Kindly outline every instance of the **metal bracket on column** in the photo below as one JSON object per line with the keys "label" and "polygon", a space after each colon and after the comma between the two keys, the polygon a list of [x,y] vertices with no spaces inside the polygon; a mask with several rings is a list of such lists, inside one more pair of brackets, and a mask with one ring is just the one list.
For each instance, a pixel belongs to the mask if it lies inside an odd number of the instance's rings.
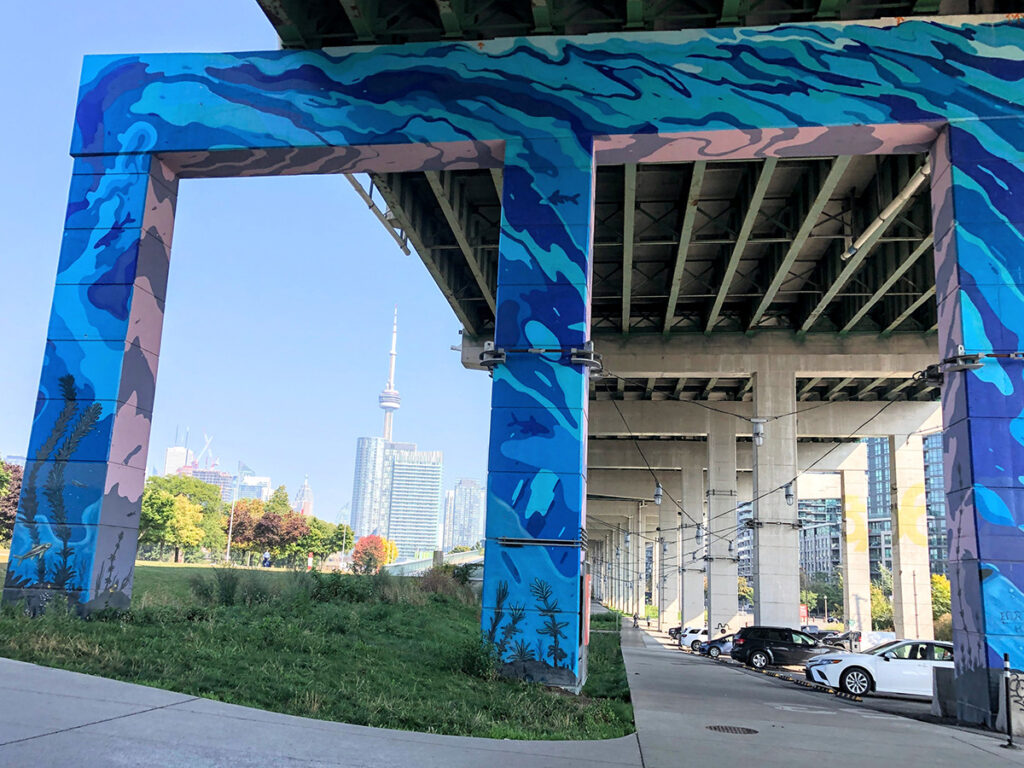
{"label": "metal bracket on column", "polygon": [[735,497],[739,494],[736,490],[720,490],[710,489],[706,492],[706,496],[720,496]]}
{"label": "metal bracket on column", "polygon": [[534,546],[546,546],[579,548],[587,552],[588,548],[588,538],[585,530],[580,529],[579,538],[574,540],[552,539],[540,539],[508,537],[499,537],[494,540],[501,545],[511,547]]}
{"label": "metal bracket on column", "polygon": [[770,525],[789,526],[795,529],[802,529],[804,525],[803,521],[777,521],[771,520],[765,521],[758,519],[751,519],[744,522],[744,527],[749,529],[760,528],[766,525]]}
{"label": "metal bracket on column", "polygon": [[497,366],[506,362],[506,353],[504,349],[500,348],[496,348],[493,341],[485,341],[483,350],[479,356],[481,366],[491,371]]}
{"label": "metal bracket on column", "polygon": [[589,340],[584,343],[583,348],[571,348],[570,353],[570,359],[571,363],[584,366],[589,369],[590,377],[595,377],[603,371],[603,367],[602,356],[594,351],[593,340]]}
{"label": "metal bracket on column", "polygon": [[740,558],[736,557],[726,557],[718,556],[720,557],[711,556],[707,556],[702,559],[708,562],[717,560],[722,561],[740,562]]}

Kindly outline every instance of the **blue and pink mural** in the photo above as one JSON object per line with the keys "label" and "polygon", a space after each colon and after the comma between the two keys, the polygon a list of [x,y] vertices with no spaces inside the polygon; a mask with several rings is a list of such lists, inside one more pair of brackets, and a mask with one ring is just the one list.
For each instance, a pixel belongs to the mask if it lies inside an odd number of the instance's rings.
{"label": "blue and pink mural", "polygon": [[[941,359],[964,353],[1016,353],[1024,333],[1024,24],[1002,19],[974,19],[962,25],[921,20],[445,43],[314,51],[96,56],[85,61],[73,136],[74,169],[42,377],[4,599],[42,607],[51,594],[68,594],[85,609],[128,603],[152,407],[178,178],[504,167],[504,182],[495,343],[507,356],[494,372],[483,629],[498,647],[508,673],[576,688],[585,677],[583,614],[587,376],[570,352],[589,338],[591,203],[595,164],[932,152]],[[994,707],[991,687],[1004,651],[1024,667],[1024,360],[1008,356],[984,358],[981,368],[948,373],[944,393],[960,712],[966,720],[987,720]]]}

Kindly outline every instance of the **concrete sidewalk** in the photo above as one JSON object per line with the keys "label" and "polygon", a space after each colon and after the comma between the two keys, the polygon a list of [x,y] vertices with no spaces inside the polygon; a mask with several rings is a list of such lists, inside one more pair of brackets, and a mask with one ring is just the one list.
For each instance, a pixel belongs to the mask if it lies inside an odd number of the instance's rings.
{"label": "concrete sidewalk", "polygon": [[30,765],[87,768],[167,765],[194,768],[342,767],[347,768],[469,768],[519,765],[549,768],[637,768],[641,760],[635,735],[607,741],[516,741],[444,736],[372,728],[302,718],[212,701],[82,674],[0,659],[0,767],[19,768]]}
{"label": "concrete sidewalk", "polygon": [[[815,768],[831,764],[906,766],[925,765],[936,768],[1024,765],[1024,752],[1009,752],[998,745],[1004,740],[993,734],[924,723],[885,713],[846,700],[674,650],[665,634],[627,627],[623,631],[623,651],[629,680],[644,768],[677,768],[681,766],[750,764],[762,768]],[[749,735],[727,731],[737,728],[757,731]]]}

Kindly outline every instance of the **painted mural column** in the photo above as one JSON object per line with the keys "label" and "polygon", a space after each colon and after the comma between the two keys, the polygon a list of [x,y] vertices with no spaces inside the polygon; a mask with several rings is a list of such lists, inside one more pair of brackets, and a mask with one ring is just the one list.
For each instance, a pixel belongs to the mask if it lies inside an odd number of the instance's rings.
{"label": "painted mural column", "polygon": [[129,606],[157,369],[177,183],[160,162],[145,154],[75,159],[41,378],[3,596],[4,603],[24,601],[28,609],[39,612],[55,595],[63,595],[83,614],[108,606],[125,608]]}
{"label": "painted mural column", "polygon": [[962,354],[974,356],[946,370],[942,393],[948,536],[958,718],[994,726],[999,704],[999,681],[1003,654],[1008,654],[1013,669],[1024,670],[1024,427],[1024,360],[1008,357],[1024,347],[1024,117],[1008,117],[999,119],[954,121],[944,130],[931,155],[940,359],[951,360]]}
{"label": "painted mural column", "polygon": [[562,138],[519,138],[506,141],[499,251],[495,346],[506,353],[505,361],[493,369],[492,408],[488,476],[488,504],[482,622],[483,633],[498,647],[505,675],[578,689],[586,678],[585,628],[581,626],[584,608],[582,531],[585,525],[588,370],[571,362],[572,349],[582,348],[589,337],[589,303],[593,165],[591,144],[570,136]]}
{"label": "painted mural column", "polygon": [[705,517],[704,468],[699,465],[688,465],[683,468],[682,473],[683,482],[682,501],[683,507],[687,514],[683,516],[680,559],[681,573],[681,622],[684,627],[705,625],[705,585],[706,563],[701,547],[706,539],[698,535],[698,525],[703,530],[705,526]]}
{"label": "painted mural column", "polygon": [[919,435],[895,435],[889,437],[890,481],[891,485],[891,531],[893,574],[893,619],[897,637],[933,639],[925,478],[923,460],[923,438]]}
{"label": "painted mural column", "polygon": [[847,629],[868,632],[872,630],[870,595],[870,572],[867,504],[868,500],[867,463],[867,448],[865,443],[860,442],[850,457],[844,461],[840,473],[842,509],[843,513],[841,534],[844,613]]}
{"label": "painted mural column", "polygon": [[683,518],[674,504],[668,503],[667,499],[660,507],[658,525],[660,529],[658,548],[661,565],[657,573],[661,594],[659,606],[659,629],[664,630],[676,626],[677,617],[679,612],[679,591],[678,568],[680,564],[679,555],[679,524]]}

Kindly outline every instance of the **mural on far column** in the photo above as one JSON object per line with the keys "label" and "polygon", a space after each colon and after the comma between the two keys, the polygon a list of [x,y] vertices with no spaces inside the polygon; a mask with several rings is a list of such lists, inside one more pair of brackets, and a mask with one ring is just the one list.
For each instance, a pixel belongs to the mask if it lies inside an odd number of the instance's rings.
{"label": "mural on far column", "polygon": [[[71,146],[76,168],[29,457],[62,467],[40,467],[22,494],[6,600],[34,592],[69,592],[87,605],[116,583],[114,604],[128,596],[155,376],[176,180],[184,177],[506,167],[495,343],[509,353],[495,373],[489,484],[490,528],[483,625],[510,664],[532,662],[584,675],[573,632],[581,620],[578,529],[584,524],[586,375],[564,359],[568,348],[589,338],[589,217],[592,164],[925,152],[935,141],[936,257],[942,355],[1017,352],[1024,332],[1022,164],[1024,25],[996,18],[966,25],[920,20],[686,31],[228,54],[147,54],[86,58]],[[955,589],[961,597],[956,639],[964,712],[983,720],[994,705],[988,683],[1003,651],[1024,660],[1018,617],[1024,612],[1024,429],[1024,381],[1018,358],[986,358],[981,368],[949,375],[944,394]]]}

